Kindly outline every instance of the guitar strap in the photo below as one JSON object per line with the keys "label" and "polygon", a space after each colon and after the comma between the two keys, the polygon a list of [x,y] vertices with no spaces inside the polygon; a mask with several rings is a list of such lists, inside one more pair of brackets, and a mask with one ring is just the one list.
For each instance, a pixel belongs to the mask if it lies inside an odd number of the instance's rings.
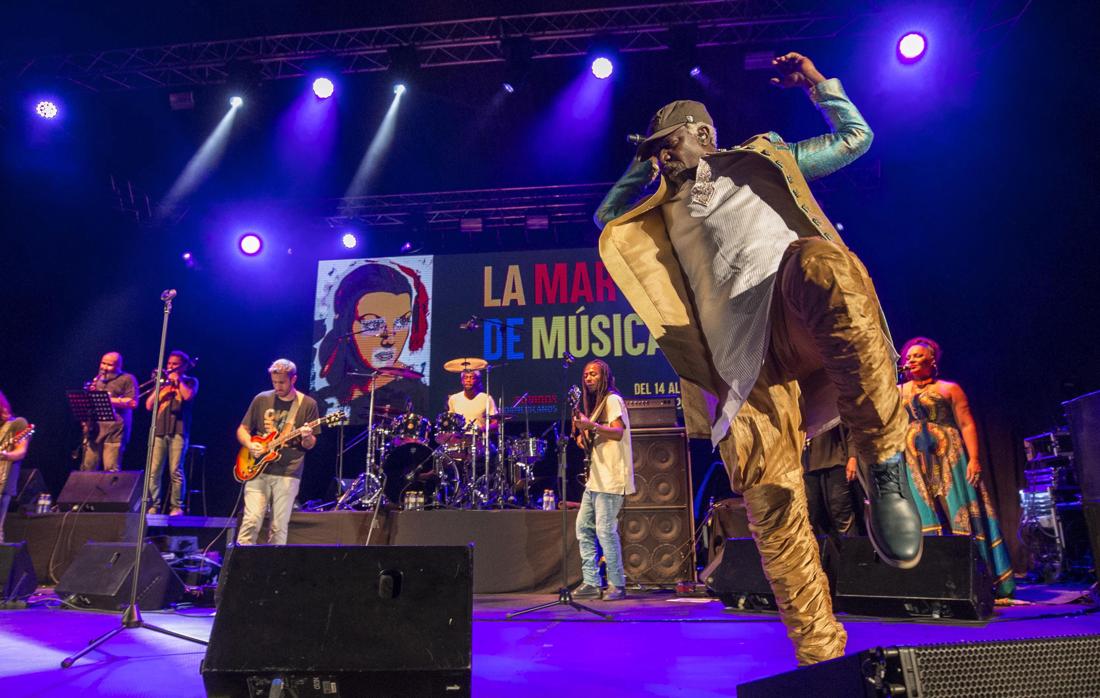
{"label": "guitar strap", "polygon": [[296,415],[303,400],[304,396],[302,392],[297,391],[297,398],[288,413],[280,429],[280,433],[288,427],[294,428]]}

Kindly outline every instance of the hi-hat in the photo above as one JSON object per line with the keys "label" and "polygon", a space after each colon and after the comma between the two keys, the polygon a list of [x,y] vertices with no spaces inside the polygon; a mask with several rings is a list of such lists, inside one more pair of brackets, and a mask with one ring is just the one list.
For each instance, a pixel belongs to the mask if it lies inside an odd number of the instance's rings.
{"label": "hi-hat", "polygon": [[443,366],[444,370],[449,372],[458,373],[469,370],[482,370],[488,366],[488,362],[482,358],[474,357],[461,357],[447,361]]}
{"label": "hi-hat", "polygon": [[391,366],[389,367],[380,367],[376,369],[380,374],[406,379],[417,380],[423,378],[423,374],[414,370],[404,367]]}

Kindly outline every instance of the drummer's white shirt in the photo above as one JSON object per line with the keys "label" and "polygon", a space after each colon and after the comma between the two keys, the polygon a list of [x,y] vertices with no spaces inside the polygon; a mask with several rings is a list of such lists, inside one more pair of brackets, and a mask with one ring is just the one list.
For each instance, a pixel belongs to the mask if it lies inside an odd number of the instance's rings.
{"label": "drummer's white shirt", "polygon": [[462,415],[468,423],[474,420],[483,419],[486,414],[486,401],[488,402],[489,414],[497,414],[497,405],[492,397],[483,392],[479,393],[472,399],[467,399],[464,392],[459,392],[448,396],[448,411],[457,413]]}

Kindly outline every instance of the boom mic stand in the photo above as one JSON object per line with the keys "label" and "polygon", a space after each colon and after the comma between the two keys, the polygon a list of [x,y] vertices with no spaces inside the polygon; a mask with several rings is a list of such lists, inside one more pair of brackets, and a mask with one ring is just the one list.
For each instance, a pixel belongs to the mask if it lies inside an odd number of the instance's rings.
{"label": "boom mic stand", "polygon": [[[207,646],[207,641],[192,637],[150,624],[143,621],[137,599],[142,555],[147,527],[146,508],[149,495],[149,479],[159,406],[160,389],[163,381],[163,372],[158,370],[154,392],[154,409],[149,430],[146,459],[146,468],[143,474],[143,490],[138,530],[134,550],[134,558],[129,603],[122,615],[120,625],[90,641],[88,645],[73,655],[64,659],[61,663],[62,668],[69,668],[76,660],[90,652],[126,629],[141,628]],[[173,300],[177,294],[176,289],[168,289],[161,294],[160,298],[164,304],[163,318],[157,367],[164,365],[167,328]]]}
{"label": "boom mic stand", "polygon": [[565,352],[562,367],[562,387],[560,395],[560,429],[557,434],[558,475],[560,492],[559,505],[561,512],[561,541],[562,551],[560,567],[561,581],[557,599],[506,614],[506,619],[512,619],[522,615],[561,605],[571,607],[578,611],[586,611],[611,621],[611,615],[575,601],[572,595],[572,591],[568,586],[567,567],[568,545],[568,525],[567,510],[565,506],[567,471],[566,448],[569,436],[565,429],[567,411],[565,401],[568,368],[576,360],[569,352]]}

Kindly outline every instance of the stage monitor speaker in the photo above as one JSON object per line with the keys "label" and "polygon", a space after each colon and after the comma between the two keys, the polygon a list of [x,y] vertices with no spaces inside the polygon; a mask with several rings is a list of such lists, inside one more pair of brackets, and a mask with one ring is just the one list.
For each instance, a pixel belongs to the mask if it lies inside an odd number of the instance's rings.
{"label": "stage monitor speaker", "polygon": [[925,536],[922,558],[916,567],[906,570],[891,567],[878,559],[868,538],[862,537],[831,539],[823,546],[824,558],[823,563],[833,583],[834,611],[861,615],[884,617],[923,617],[979,620],[991,617],[993,612],[992,579],[974,541],[968,536]]}
{"label": "stage monitor speaker", "polygon": [[[65,571],[56,587],[56,594],[62,598],[68,597],[72,605],[103,610],[122,610],[128,606],[132,584],[135,545],[131,542],[87,542],[78,552],[72,563]],[[182,581],[168,566],[155,546],[150,541],[143,543],[137,603],[144,610],[162,609],[179,600],[183,591]]]}
{"label": "stage monitor speaker", "polygon": [[0,544],[0,608],[12,603],[23,601],[31,595],[37,587],[38,582],[28,550],[26,542]]}
{"label": "stage monitor speaker", "polygon": [[924,698],[1059,698],[1070,696],[1097,696],[1100,685],[1100,635],[1080,635],[1021,640],[984,641],[934,645],[878,647],[737,686],[737,698],[775,698],[779,696],[813,696],[817,698],[869,698],[881,696],[910,696]]}
{"label": "stage monitor speaker", "polygon": [[112,472],[90,471],[73,471],[70,475],[57,499],[57,503],[59,511],[78,510],[89,512],[136,512],[139,508],[142,491],[142,483],[141,478],[144,471],[122,471]]}
{"label": "stage monitor speaker", "polygon": [[720,548],[716,557],[704,571],[703,580],[709,590],[717,596],[727,608],[735,610],[757,611],[762,610],[775,611],[777,608],[771,587],[763,571],[760,555],[752,538],[728,538]]}
{"label": "stage monitor speaker", "polygon": [[236,546],[228,557],[220,582],[220,601],[201,669],[208,696],[374,696],[469,695],[472,653],[472,549],[468,546]]}
{"label": "stage monitor speaker", "polygon": [[40,470],[36,468],[21,469],[17,484],[16,495],[11,501],[10,510],[34,512],[38,497],[42,493],[48,491]]}

